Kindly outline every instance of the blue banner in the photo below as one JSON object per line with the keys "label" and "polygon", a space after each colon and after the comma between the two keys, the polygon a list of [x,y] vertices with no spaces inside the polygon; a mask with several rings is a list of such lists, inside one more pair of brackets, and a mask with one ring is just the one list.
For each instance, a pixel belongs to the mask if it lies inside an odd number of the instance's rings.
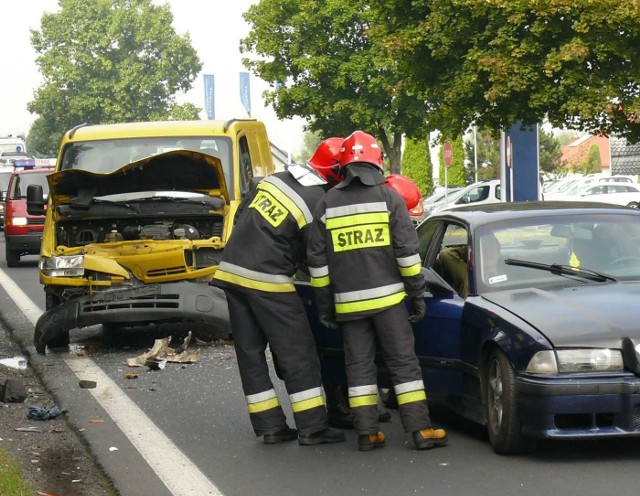
{"label": "blue banner", "polygon": [[249,117],[251,117],[251,106],[250,85],[249,72],[240,72],[239,76],[240,88],[240,96],[241,102],[245,109]]}
{"label": "blue banner", "polygon": [[204,74],[204,88],[205,92],[204,99],[205,104],[204,105],[208,120],[215,120],[215,88],[214,75],[208,74]]}

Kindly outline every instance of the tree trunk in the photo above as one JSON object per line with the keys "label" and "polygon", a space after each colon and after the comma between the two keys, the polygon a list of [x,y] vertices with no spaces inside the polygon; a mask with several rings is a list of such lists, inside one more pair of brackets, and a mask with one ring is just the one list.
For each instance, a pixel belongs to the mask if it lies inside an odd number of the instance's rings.
{"label": "tree trunk", "polygon": [[378,131],[381,142],[385,153],[389,160],[390,166],[390,174],[401,174],[401,159],[402,133],[398,132],[393,133],[393,142],[390,144],[386,131],[381,128]]}

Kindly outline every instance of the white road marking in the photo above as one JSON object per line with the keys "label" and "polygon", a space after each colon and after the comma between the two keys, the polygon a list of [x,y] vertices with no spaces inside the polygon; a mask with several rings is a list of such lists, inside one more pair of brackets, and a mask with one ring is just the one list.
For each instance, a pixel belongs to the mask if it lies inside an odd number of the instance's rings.
{"label": "white road marking", "polygon": [[[99,386],[89,391],[127,437],[174,496],[183,496],[204,495],[223,496],[220,491],[189,459],[181,450],[177,448],[149,418],[97,365],[91,358],[70,356],[62,358],[79,379],[95,380]],[[34,325],[43,312],[1,268],[0,270],[0,283],[17,306]]]}

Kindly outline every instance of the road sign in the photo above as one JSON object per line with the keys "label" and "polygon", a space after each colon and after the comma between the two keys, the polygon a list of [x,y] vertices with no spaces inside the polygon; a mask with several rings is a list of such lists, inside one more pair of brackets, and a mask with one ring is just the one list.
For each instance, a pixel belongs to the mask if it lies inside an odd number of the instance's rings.
{"label": "road sign", "polygon": [[451,166],[453,159],[453,153],[452,146],[451,142],[447,141],[445,141],[443,145],[443,155],[444,163],[447,168]]}

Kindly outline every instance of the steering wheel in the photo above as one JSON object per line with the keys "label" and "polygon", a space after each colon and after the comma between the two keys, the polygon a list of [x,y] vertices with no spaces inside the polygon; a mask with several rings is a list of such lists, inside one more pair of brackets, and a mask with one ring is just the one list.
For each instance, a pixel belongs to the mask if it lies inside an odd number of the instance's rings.
{"label": "steering wheel", "polygon": [[631,262],[635,262],[636,264],[640,264],[640,257],[634,256],[626,256],[615,259],[611,263],[610,261],[609,267],[614,267],[620,265],[626,265],[630,263]]}

